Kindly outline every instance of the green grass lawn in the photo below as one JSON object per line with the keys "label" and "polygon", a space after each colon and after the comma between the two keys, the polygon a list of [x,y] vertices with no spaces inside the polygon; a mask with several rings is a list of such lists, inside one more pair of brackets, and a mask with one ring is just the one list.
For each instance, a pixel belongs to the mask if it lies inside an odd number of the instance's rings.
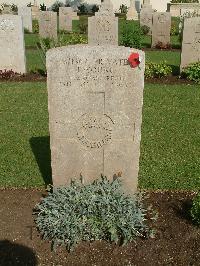
{"label": "green grass lawn", "polygon": [[[145,88],[144,99],[142,136],[141,150],[140,171],[140,187],[148,189],[196,189],[200,187],[200,138],[199,134],[200,130],[200,110],[199,106],[200,96],[199,86],[193,85],[188,86],[178,85],[171,86],[146,84]],[[0,122],[1,126],[0,135],[1,142],[0,143],[0,187],[41,187],[49,183],[51,179],[50,172],[50,160],[49,143],[48,122],[47,99],[46,83],[12,83],[9,82],[5,83],[0,83]]]}
{"label": "green grass lawn", "polygon": [[175,85],[171,86],[163,84],[161,85],[149,84],[145,86],[143,119],[141,152],[140,169],[140,185],[142,188],[163,189],[200,189],[200,133],[200,110],[199,106],[200,98],[200,90],[198,85]]}

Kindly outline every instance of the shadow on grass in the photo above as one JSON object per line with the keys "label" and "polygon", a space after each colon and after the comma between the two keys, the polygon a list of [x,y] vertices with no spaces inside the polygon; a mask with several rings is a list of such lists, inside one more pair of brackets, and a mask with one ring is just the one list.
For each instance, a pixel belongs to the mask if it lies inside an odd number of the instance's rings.
{"label": "shadow on grass", "polygon": [[51,162],[50,143],[50,138],[49,136],[46,136],[42,137],[32,137],[30,140],[30,144],[32,151],[33,152],[39,168],[42,175],[44,181],[46,185],[51,184],[52,184]]}
{"label": "shadow on grass", "polygon": [[33,250],[25,246],[19,244],[13,243],[7,240],[2,240],[4,241],[0,241],[0,265],[11,266],[23,266],[27,265],[33,266],[38,265],[36,255]]}

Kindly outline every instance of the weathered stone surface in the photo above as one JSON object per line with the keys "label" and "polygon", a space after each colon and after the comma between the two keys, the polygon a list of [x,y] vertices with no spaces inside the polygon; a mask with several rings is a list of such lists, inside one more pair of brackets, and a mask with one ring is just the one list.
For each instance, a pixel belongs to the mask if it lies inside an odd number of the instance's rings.
{"label": "weathered stone surface", "polygon": [[[73,19],[71,20],[79,20],[79,15],[78,17],[77,12],[76,12],[71,8],[73,7],[63,7],[62,6],[61,11],[64,15],[69,16]],[[60,13],[60,10],[59,11]]]}
{"label": "weathered stone surface", "polygon": [[39,35],[43,38],[50,38],[57,39],[57,14],[56,12],[48,11],[43,11],[40,13],[39,26]]}
{"label": "weathered stone surface", "polygon": [[181,70],[185,67],[192,63],[200,61],[200,17],[194,17],[192,18],[186,18],[184,21],[183,40],[182,45],[181,64]]}
{"label": "weathered stone surface", "polygon": [[2,15],[7,14],[8,14],[12,15],[13,13],[12,8],[11,10],[11,6],[4,6],[1,12]]}
{"label": "weathered stone surface", "polygon": [[53,183],[56,186],[70,184],[71,179],[78,178],[82,175],[87,183],[97,178],[102,174],[106,175],[111,180],[115,174],[122,173],[125,190],[131,193],[137,189],[139,165],[142,114],[144,79],[144,52],[138,51],[143,60],[139,68],[131,68],[127,60],[131,52],[129,48],[117,46],[78,46],[65,47],[53,49],[47,52],[48,92],[48,102],[50,130]]}
{"label": "weathered stone surface", "polygon": [[138,20],[138,15],[135,5],[135,0],[130,0],[130,6],[127,13],[126,18],[128,20]]}
{"label": "weathered stone surface", "polygon": [[25,51],[24,44],[24,32],[23,28],[22,17],[17,15],[1,15],[0,18],[0,70],[5,70],[3,69],[9,70],[13,69],[12,70],[19,73],[25,73],[26,71]]}
{"label": "weathered stone surface", "polygon": [[118,45],[118,18],[115,17],[112,4],[110,1],[111,0],[107,0],[102,3],[100,10],[100,11],[95,13],[95,16],[91,17],[88,18],[88,44],[91,45],[107,45],[105,44],[112,45]]}
{"label": "weathered stone surface", "polygon": [[60,7],[59,10],[59,29],[62,30],[68,31],[72,31],[72,15],[70,9],[71,11],[71,8],[65,7]]}
{"label": "weathered stone surface", "polygon": [[34,6],[31,7],[32,15],[32,19],[35,20],[39,20],[40,12],[41,12],[39,8],[39,7],[34,5]]}
{"label": "weathered stone surface", "polygon": [[31,31],[32,33],[32,14],[31,7],[23,6],[25,7],[18,7],[18,15],[22,17],[23,23],[24,28],[28,29],[30,33]]}
{"label": "weathered stone surface", "polygon": [[175,17],[182,15],[188,11],[192,13],[195,12],[199,13],[200,11],[200,3],[169,3],[168,6],[168,11],[169,9],[172,16],[177,16]]}
{"label": "weathered stone surface", "polygon": [[144,0],[142,6],[142,10],[145,9],[152,9],[152,6],[150,0]]}
{"label": "weathered stone surface", "polygon": [[141,10],[140,15],[140,26],[145,26],[149,27],[150,30],[149,31],[148,35],[151,35],[152,31],[153,15],[154,12],[153,9],[147,8],[149,9],[145,8]]}
{"label": "weathered stone surface", "polygon": [[159,43],[163,43],[161,44],[166,45],[170,44],[170,39],[171,21],[171,14],[167,12],[156,12],[154,14],[153,12],[153,17],[152,36],[152,47],[154,47]]}

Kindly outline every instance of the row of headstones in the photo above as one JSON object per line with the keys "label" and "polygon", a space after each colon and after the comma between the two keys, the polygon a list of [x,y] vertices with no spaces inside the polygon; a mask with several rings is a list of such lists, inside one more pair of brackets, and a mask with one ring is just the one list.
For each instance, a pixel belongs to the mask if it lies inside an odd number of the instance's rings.
{"label": "row of headstones", "polygon": [[[39,27],[39,35],[43,38],[52,38],[57,39],[57,27],[58,29],[57,22],[57,13],[52,11],[41,11],[38,13]],[[75,20],[79,20],[79,18],[76,11],[75,13],[71,7],[60,7],[59,10],[59,30],[72,31],[72,21]],[[19,7],[18,10],[18,15],[22,16],[23,22],[23,26],[31,32],[32,32],[32,11],[31,7]]]}
{"label": "row of headstones", "polygon": [[[24,40],[22,25],[24,24],[28,25],[28,15],[23,17],[23,24],[22,22],[21,16],[13,15],[0,15],[0,44],[1,52],[0,69],[12,69],[21,73],[25,73]],[[114,13],[110,7],[104,7],[92,17],[88,19],[88,45],[105,45],[107,44],[118,45],[118,18],[115,17]],[[181,69],[189,64],[200,60],[200,17],[195,18],[189,18],[185,19],[183,35],[182,53],[181,60]],[[166,44],[170,43],[170,39],[171,17],[169,13],[161,13],[157,12],[153,14],[152,39],[152,46],[155,46],[159,42]],[[40,33],[42,37],[57,37],[57,15],[52,12],[49,11],[45,12],[41,12],[40,27]],[[66,19],[68,17],[66,14],[60,17],[60,21],[61,29],[67,29],[62,27],[62,25],[66,25]],[[17,52],[17,46],[21,52]]]}

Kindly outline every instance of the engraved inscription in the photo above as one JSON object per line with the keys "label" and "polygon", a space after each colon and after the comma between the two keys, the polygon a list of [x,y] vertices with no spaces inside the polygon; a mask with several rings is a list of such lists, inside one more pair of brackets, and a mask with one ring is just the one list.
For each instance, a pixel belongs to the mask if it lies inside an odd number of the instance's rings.
{"label": "engraved inscription", "polygon": [[107,115],[106,114],[102,115],[85,114],[78,120],[77,135],[78,139],[81,143],[83,145],[88,148],[94,149],[94,148],[98,149],[111,142],[112,136],[112,128],[114,124],[114,123],[111,118]]}
{"label": "engraved inscription", "polygon": [[0,24],[0,30],[7,31],[8,30],[13,31],[15,26],[14,25],[14,24],[11,20],[5,19],[1,21]]}

